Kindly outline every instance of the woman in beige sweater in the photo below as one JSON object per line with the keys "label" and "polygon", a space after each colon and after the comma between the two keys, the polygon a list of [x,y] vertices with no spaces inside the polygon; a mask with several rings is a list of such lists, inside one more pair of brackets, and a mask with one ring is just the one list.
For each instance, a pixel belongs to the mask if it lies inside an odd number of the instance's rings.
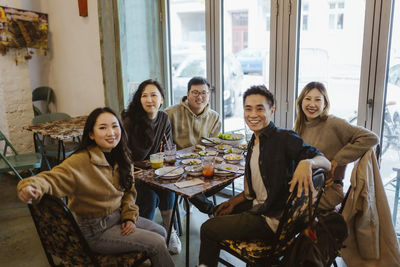
{"label": "woman in beige sweater", "polygon": [[343,182],[346,165],[356,160],[379,142],[378,137],[372,132],[360,126],[355,126],[340,118],[328,114],[329,110],[330,104],[326,88],[321,82],[310,82],[304,88],[300,94],[296,102],[297,116],[294,129],[303,139],[306,143],[315,147],[321,151],[332,162],[332,168],[330,173],[327,178],[325,193],[321,199],[320,206],[321,209],[331,209],[343,201]]}
{"label": "woman in beige sweater", "polygon": [[96,252],[110,254],[134,251],[143,251],[149,256],[153,266],[175,266],[168,252],[165,242],[165,230],[160,225],[139,216],[139,207],[135,204],[136,194],[132,173],[132,168],[127,147],[127,137],[119,119],[109,107],[96,109],[89,115],[84,128],[81,147],[78,151],[50,171],[42,172],[35,176],[20,181],[17,188],[20,200],[25,203],[31,203],[39,200],[45,193],[61,197],[69,196],[69,209],[76,215],[77,221],[91,249]]}

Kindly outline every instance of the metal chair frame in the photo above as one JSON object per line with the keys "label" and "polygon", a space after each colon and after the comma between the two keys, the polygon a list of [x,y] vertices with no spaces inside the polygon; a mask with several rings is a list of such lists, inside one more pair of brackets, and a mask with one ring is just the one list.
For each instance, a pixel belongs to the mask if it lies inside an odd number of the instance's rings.
{"label": "metal chair frame", "polygon": [[[272,248],[265,257],[257,258],[253,258],[255,263],[251,261],[246,257],[223,244],[219,242],[219,248],[233,255],[246,263],[246,266],[271,266],[275,265],[279,266],[281,260],[287,248],[294,239],[296,235],[306,228],[307,224],[306,220],[309,219],[309,216],[298,216],[296,220],[292,223],[296,224],[295,231],[288,235],[287,232],[291,231],[285,228],[290,224],[287,223],[290,218],[289,217],[291,213],[291,209],[297,207],[300,202],[308,201],[308,197],[303,193],[301,197],[297,198],[297,185],[293,192],[289,197],[279,222],[278,228],[275,234],[274,239],[271,244]],[[313,170],[313,184],[318,193],[317,198],[312,207],[313,211],[311,218],[314,219],[316,214],[316,209],[318,205],[324,189],[325,177],[325,171],[322,169]],[[219,256],[219,261],[225,265],[231,267],[235,266]],[[283,237],[287,244],[282,244],[282,235],[290,236],[287,238]],[[305,209],[302,213],[306,214],[309,209]],[[252,241],[248,241],[248,243],[252,243]]]}

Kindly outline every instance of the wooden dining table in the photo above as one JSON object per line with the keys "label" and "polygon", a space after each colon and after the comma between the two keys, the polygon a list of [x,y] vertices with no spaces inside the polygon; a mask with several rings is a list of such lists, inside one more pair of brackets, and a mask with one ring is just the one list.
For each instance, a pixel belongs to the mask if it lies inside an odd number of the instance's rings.
{"label": "wooden dining table", "polygon": [[[87,118],[87,116],[76,116],[78,117],[73,117],[65,119],[48,122],[40,123],[36,125],[32,125],[24,126],[23,129],[33,132],[35,134],[39,134],[44,136],[48,136],[58,141],[58,155],[62,155],[65,160],[65,149],[64,140],[74,138],[78,138],[83,135],[84,126]],[[60,158],[57,158],[58,162],[60,162]]]}
{"label": "wooden dining table", "polygon": [[[189,175],[185,172],[180,176],[173,179],[164,179],[156,175],[154,169],[143,169],[137,168],[134,175],[135,179],[145,183],[153,188],[157,188],[175,193],[175,200],[167,237],[167,245],[169,242],[173,223],[173,219],[175,216],[177,208],[178,198],[181,196],[189,208],[189,199],[200,194],[206,194],[210,192],[217,192],[236,179],[242,177],[245,169],[242,166],[237,173],[229,173],[228,175],[220,176],[214,174],[214,176],[210,178],[206,178],[202,176],[198,176],[194,177]],[[186,217],[186,266],[189,266],[190,244],[190,212],[186,212]],[[176,185],[177,181],[181,182],[193,180],[194,179],[201,179],[204,183],[188,187],[180,188]],[[178,155],[181,154],[193,151],[192,147],[178,151]],[[181,159],[178,158],[175,165],[185,167],[181,162]]]}

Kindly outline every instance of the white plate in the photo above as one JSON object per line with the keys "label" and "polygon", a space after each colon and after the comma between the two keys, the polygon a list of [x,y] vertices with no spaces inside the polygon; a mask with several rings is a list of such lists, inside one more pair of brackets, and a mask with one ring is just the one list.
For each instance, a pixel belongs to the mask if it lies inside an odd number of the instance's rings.
{"label": "white plate", "polygon": [[[235,165],[229,164],[216,164],[215,166],[214,173],[215,175],[222,176],[226,176],[234,174],[233,172],[237,172],[239,169],[239,167]],[[220,169],[228,170],[230,171],[217,170]]]}
{"label": "white plate", "polygon": [[182,158],[186,159],[195,158],[199,156],[197,153],[193,153],[194,152],[190,153],[187,153],[179,154],[179,157]]}
{"label": "white plate", "polygon": [[[170,171],[175,168],[176,168],[176,166],[172,166],[170,167],[166,167],[160,168],[155,170],[155,174],[157,175],[161,175],[160,178],[167,179],[174,179],[178,177],[184,173],[184,169],[183,168],[179,168],[171,172],[168,171]],[[170,173],[167,173],[168,172]]]}
{"label": "white plate", "polygon": [[193,158],[189,158],[191,159],[185,159],[181,161],[182,164],[187,165],[196,165],[201,164],[201,160],[199,159]]}

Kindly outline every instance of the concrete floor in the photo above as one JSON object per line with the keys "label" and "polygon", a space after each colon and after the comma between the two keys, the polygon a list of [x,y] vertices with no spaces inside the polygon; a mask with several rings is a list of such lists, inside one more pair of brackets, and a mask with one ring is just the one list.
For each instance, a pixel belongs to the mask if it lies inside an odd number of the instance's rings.
{"label": "concrete floor", "polygon": [[[14,175],[2,174],[0,177],[0,186],[1,190],[0,197],[0,267],[47,267],[49,266],[27,206],[19,201],[16,192],[16,187],[18,180]],[[198,265],[198,255],[200,243],[200,227],[202,223],[208,219],[208,216],[199,212],[195,207],[191,213],[190,254],[190,267]],[[177,267],[185,266],[185,211],[181,208],[183,234],[180,238],[182,242],[182,252],[178,255],[173,255],[172,257]],[[229,255],[222,252],[222,257],[226,258],[236,266],[246,266],[243,262]],[[158,211],[155,218],[156,222],[161,223],[161,217]],[[225,200],[221,197],[217,197],[217,202],[220,203]],[[143,267],[150,265],[145,263]]]}
{"label": "concrete floor", "polygon": [[[13,175],[4,174],[0,176],[0,187],[1,191],[0,196],[0,267],[47,267],[49,266],[27,206],[19,201],[16,192],[16,186],[19,180]],[[190,238],[190,261],[189,266],[192,267],[198,265],[198,255],[200,244],[200,227],[202,223],[208,219],[208,216],[200,212],[194,207],[191,215]],[[182,252],[178,255],[173,255],[172,257],[177,267],[185,267],[185,217],[185,212],[181,207],[183,234],[180,238],[182,243]],[[245,263],[234,257],[222,251],[221,256],[233,264],[238,267],[245,267]],[[161,223],[161,216],[157,210],[155,218],[156,222]],[[221,196],[217,196],[217,204],[222,202],[227,199]],[[338,258],[338,263],[340,267],[346,266],[342,260]],[[145,262],[141,267],[146,267],[150,266],[149,262]],[[219,267],[225,266],[219,263]]]}

